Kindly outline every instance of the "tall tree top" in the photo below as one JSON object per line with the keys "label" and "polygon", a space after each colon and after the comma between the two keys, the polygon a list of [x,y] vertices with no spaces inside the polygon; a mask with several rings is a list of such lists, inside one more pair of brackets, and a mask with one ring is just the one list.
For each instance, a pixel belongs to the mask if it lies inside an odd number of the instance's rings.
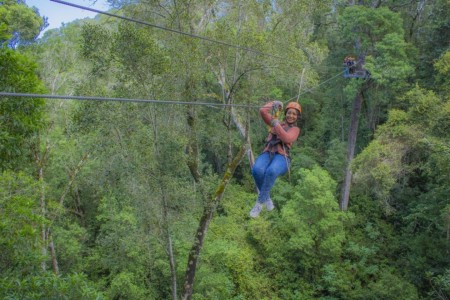
{"label": "tall tree top", "polygon": [[23,1],[6,0],[1,2],[0,11],[0,43],[5,44],[12,48],[16,48],[20,44],[32,42],[36,39],[40,32],[45,28],[46,24],[45,18],[41,17],[37,9],[28,7]]}

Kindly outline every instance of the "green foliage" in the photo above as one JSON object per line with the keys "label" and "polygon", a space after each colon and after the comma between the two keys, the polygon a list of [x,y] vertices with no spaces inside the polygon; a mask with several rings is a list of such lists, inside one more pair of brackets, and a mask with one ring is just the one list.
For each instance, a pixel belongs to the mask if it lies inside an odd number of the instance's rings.
{"label": "green foliage", "polygon": [[21,173],[3,172],[0,178],[0,212],[2,216],[0,220],[0,249],[2,254],[0,261],[0,270],[4,275],[11,274],[34,274],[40,268],[40,264],[43,260],[40,239],[41,227],[48,221],[41,216],[39,203],[37,198],[38,190],[37,182],[28,176]]}
{"label": "green foliage", "polygon": [[152,80],[152,76],[158,75],[167,72],[168,66],[169,58],[158,44],[157,40],[153,37],[147,29],[134,27],[127,24],[123,24],[119,26],[117,34],[115,36],[115,42],[113,46],[113,50],[118,61],[123,66],[124,72],[124,76],[123,80],[130,81],[128,84],[141,84],[148,85]]}
{"label": "green foliage", "polygon": [[4,299],[70,299],[85,300],[83,299],[95,300],[106,299],[103,295],[96,290],[94,285],[88,280],[86,275],[78,273],[63,277],[57,276],[51,273],[44,273],[37,276],[24,276],[19,279],[12,277],[4,277],[0,279],[0,295]]}
{"label": "green foliage", "polygon": [[[12,168],[17,168],[29,159],[29,143],[30,139],[44,124],[44,102],[42,99],[30,98],[15,98],[1,97],[0,102],[0,170]],[[5,91],[27,93],[42,93],[44,89],[36,74],[36,64],[26,56],[7,48],[0,48],[0,90]]]}
{"label": "green foliage", "polygon": [[442,56],[434,65],[436,72],[437,70],[436,79],[436,83],[441,86],[442,92],[445,96],[450,94],[449,84],[450,72],[450,51],[446,51]]}
{"label": "green foliage", "polygon": [[42,227],[50,222],[41,216],[41,208],[37,198],[39,186],[35,180],[21,173],[3,172],[0,178],[0,212],[2,216],[0,220],[0,252],[2,253],[0,261],[0,268],[2,275],[0,279],[0,298],[6,299],[102,299],[101,294],[97,292],[93,284],[88,280],[86,274],[76,273],[65,276],[56,276],[51,273],[42,271],[41,264],[46,258],[42,253],[43,246],[40,238]]}
{"label": "green foliage", "polygon": [[84,258],[86,249],[85,249],[84,245],[88,239],[87,230],[76,223],[70,223],[63,227],[53,226],[52,231],[53,238],[58,251],[58,263],[61,270],[69,270],[72,272],[83,272],[86,268],[86,262]]}
{"label": "green foliage", "polygon": [[330,145],[327,150],[326,161],[324,162],[324,166],[334,180],[338,182],[342,180],[344,174],[343,171],[345,169],[346,155],[346,151],[345,144],[338,140],[336,139],[331,141]]}
{"label": "green foliage", "polygon": [[109,274],[107,277],[102,279],[104,286],[105,292],[110,298],[125,297],[132,299],[139,299],[151,297],[152,290],[148,283],[145,279],[147,275],[149,266],[146,257],[150,255],[148,246],[150,242],[142,230],[142,226],[139,226],[135,211],[121,199],[121,201],[113,197],[106,197],[101,201],[97,218],[100,226],[98,235],[96,239],[96,247],[93,255],[88,258],[92,269],[98,277],[102,274]]}
{"label": "green foliage", "polygon": [[142,261],[139,260],[143,258],[140,254],[146,250],[142,243],[146,240],[141,240],[138,242],[134,242],[133,239],[138,234],[135,230],[137,223],[135,215],[130,207],[121,203],[122,201],[113,198],[109,199],[105,198],[100,204],[99,211],[97,218],[101,225],[99,234],[97,240],[99,247],[99,251],[105,252],[102,259],[99,263],[110,270],[113,274],[117,274],[121,271],[141,265]]}
{"label": "green foliage", "polygon": [[[408,92],[400,98],[402,101],[407,103],[409,119],[418,125],[422,126],[423,130],[429,130],[428,128],[432,126],[435,121],[434,119],[440,110],[441,105],[441,100],[437,97],[433,91],[428,91],[424,90],[417,86]],[[444,122],[443,124],[438,124],[441,125],[447,126]]]}
{"label": "green foliage", "polygon": [[[401,5],[385,0],[377,8],[360,5],[347,6],[346,1],[242,2],[196,2],[183,0],[172,3],[108,1],[123,8],[120,14],[283,57],[275,58],[128,23],[121,23],[110,17],[71,23],[57,30],[48,31],[38,44],[25,49],[28,56],[2,48],[0,90],[26,92],[43,92],[35,74],[39,72],[51,93],[137,98],[261,104],[262,98],[271,96],[286,100],[298,94],[300,75],[304,72],[301,100],[304,110],[301,138],[292,151],[293,162],[290,174],[278,179],[271,196],[277,208],[271,212],[263,211],[257,220],[247,215],[257,196],[246,160],[228,187],[210,225],[194,283],[194,299],[421,299],[448,298],[449,158],[450,107],[448,99],[448,57],[442,32],[448,19],[443,1],[425,2],[423,14],[415,3]],[[53,124],[43,138],[51,147],[51,154],[44,168],[46,215],[43,219],[35,180],[26,175],[5,172],[0,180],[0,238],[1,262],[0,297],[15,299],[170,299],[174,274],[180,294],[195,229],[207,198],[214,190],[232,152],[241,139],[227,110],[196,106],[97,102],[54,101],[48,101],[45,112]],[[42,101],[2,99],[0,103],[2,167],[30,170],[25,158],[35,133],[44,127],[44,107]],[[337,196],[346,158],[345,140],[355,93],[364,88],[359,130],[349,213],[339,211]],[[344,79],[335,76],[344,56],[355,52],[357,40],[372,76],[370,81]],[[249,121],[254,152],[261,148],[267,131],[256,110],[235,109],[233,118]],[[41,262],[50,262],[49,251],[41,241],[40,229],[50,221],[60,276],[41,271]],[[198,147],[200,155],[196,158],[203,180],[195,184],[185,162],[192,159],[186,145]],[[3,21],[12,10],[3,4],[0,8],[0,40],[12,39],[12,24]],[[423,73],[432,65],[431,60],[419,62],[415,58],[432,59],[437,71]],[[426,43],[439,46],[428,54]],[[169,254],[175,261],[175,270],[171,269]],[[8,0],[7,5],[19,5],[16,1]],[[426,76],[428,89],[421,88]],[[333,76],[326,84],[316,85]]]}
{"label": "green foliage", "polygon": [[[415,153],[418,158],[418,151],[432,152],[437,151],[442,154],[446,147],[441,140],[444,136],[434,137],[433,132],[437,130],[441,134],[440,128],[448,126],[448,121],[444,121],[448,113],[446,109],[447,104],[442,104],[438,98],[431,92],[427,92],[417,87],[401,97],[402,102],[407,102],[408,112],[394,110],[390,112],[388,121],[384,125],[379,127],[377,137],[354,161],[356,182],[364,183],[360,186],[370,186],[379,199],[386,199],[394,186],[402,176],[409,173],[417,167],[414,160],[405,165],[405,157],[410,153]],[[440,156],[442,160],[441,166],[447,166],[448,155]]]}
{"label": "green foliage", "polygon": [[194,299],[204,300],[211,299],[233,299],[233,290],[235,287],[232,282],[229,275],[215,270],[209,270],[205,267],[200,269],[198,274],[199,282],[195,289],[196,291],[193,296]]}
{"label": "green foliage", "polygon": [[443,299],[449,295],[450,295],[450,270],[447,269],[443,275],[432,276],[432,274],[427,274],[431,283],[432,289],[429,293],[429,296],[433,298],[443,298]]}
{"label": "green foliage", "polygon": [[413,74],[412,60],[415,56],[413,46],[405,42],[402,21],[399,14],[392,11],[386,7],[374,8],[359,5],[347,7],[339,17],[338,21],[342,31],[340,43],[344,43],[345,47],[350,50],[349,46],[353,44],[358,59],[365,58],[362,67],[370,72],[370,78],[375,81],[377,85],[387,86],[391,89],[398,90],[405,88],[405,80]]}
{"label": "green foliage", "polygon": [[82,37],[80,31],[83,21],[79,20],[68,24],[60,28],[47,30],[37,43],[25,48],[26,53],[35,57],[39,66],[38,70],[40,78],[44,81],[49,93],[61,95],[73,95],[78,86],[89,76],[89,66],[82,58],[80,42]]}
{"label": "green foliage", "polygon": [[409,77],[413,72],[413,68],[409,62],[410,58],[409,57],[408,49],[412,48],[404,40],[402,35],[395,33],[389,33],[379,42],[375,46],[374,53],[368,56],[366,60],[365,68],[370,71],[371,78],[381,85],[392,85],[393,80],[402,86],[403,86],[402,81]]}
{"label": "green foliage", "polygon": [[[291,199],[282,209],[282,215],[284,220],[283,233],[288,237],[287,244],[288,249],[296,253],[295,255],[313,257],[322,263],[339,256],[342,250],[342,244],[345,239],[345,234],[343,228],[343,221],[347,216],[340,211],[334,197],[335,183],[326,172],[318,167],[315,167],[311,170],[302,169],[298,171],[300,176],[297,187]],[[311,265],[305,269],[307,270],[316,266]]]}
{"label": "green foliage", "polygon": [[420,85],[427,89],[437,90],[438,86],[441,82],[437,81],[435,75],[437,75],[434,66],[436,60],[440,59],[445,52],[449,49],[450,34],[448,21],[447,20],[450,9],[450,5],[447,0],[436,0],[431,3],[427,3],[418,9],[412,5],[401,10],[404,21],[404,26],[409,40],[414,42],[419,51],[419,58],[421,60],[416,62],[416,78]]}
{"label": "green foliage", "polygon": [[410,300],[419,299],[417,292],[413,285],[409,283],[394,275],[387,272],[383,272],[379,279],[368,285],[368,289],[372,292],[366,294],[364,298],[367,299],[381,299],[385,298],[396,299],[406,299]]}
{"label": "green foliage", "polygon": [[93,63],[93,73],[99,76],[105,75],[105,72],[109,69],[112,58],[110,54],[110,50],[112,46],[111,34],[109,30],[99,25],[93,24],[87,24],[83,26],[81,34],[84,40],[81,51],[83,56],[88,59]]}
{"label": "green foliage", "polygon": [[352,162],[357,171],[354,174],[354,180],[362,185],[356,185],[356,188],[363,185],[370,188],[363,191],[372,192],[374,196],[383,201],[386,201],[392,189],[396,183],[406,171],[405,167],[402,163],[402,159],[409,149],[408,146],[402,143],[393,143],[385,144],[381,142],[374,141]]}
{"label": "green foliage", "polygon": [[1,6],[0,9],[0,21],[1,19],[0,26],[0,40],[3,44],[4,41],[8,40],[12,37],[12,33],[10,32],[8,24],[5,22],[6,18],[6,16],[8,13],[6,6]]}
{"label": "green foliage", "polygon": [[390,35],[395,34],[403,36],[403,32],[402,22],[400,16],[390,10],[386,7],[375,8],[359,5],[347,6],[339,17],[339,23],[342,31],[340,37],[348,44],[353,45],[357,39],[361,44],[360,52],[370,54],[375,48],[377,43],[381,41]]}
{"label": "green foliage", "polygon": [[[223,201],[223,207],[219,210],[224,213],[219,215],[210,226],[210,234],[208,238],[212,241],[206,245],[202,256],[205,261],[208,262],[205,268],[201,267],[199,271],[199,286],[196,290],[200,297],[208,295],[216,299],[228,298],[231,299],[242,297],[248,299],[254,297],[263,299],[270,292],[270,283],[264,275],[258,273],[258,260],[254,260],[257,253],[247,241],[247,236],[245,231],[239,230],[248,222],[244,219],[248,212],[246,199],[252,196],[238,188],[233,186],[228,189],[227,196]],[[223,277],[223,282],[221,285],[217,280]]]}
{"label": "green foliage", "polygon": [[23,44],[29,42],[34,41],[44,26],[44,19],[34,10],[21,1],[8,1],[0,6],[0,44],[7,42],[13,49],[19,44]]}
{"label": "green foliage", "polygon": [[[374,299],[386,298],[399,299],[418,299],[417,290],[408,279],[403,277],[401,269],[392,267],[389,262],[397,257],[397,246],[394,234],[394,228],[389,223],[378,217],[383,207],[368,197],[364,196],[353,197],[352,213],[355,215],[345,223],[346,230],[348,234],[343,249],[342,259],[330,263],[322,268],[323,273],[317,288],[323,293],[329,294],[338,299],[359,299],[363,298]],[[388,285],[386,278],[392,281]]]}
{"label": "green foliage", "polygon": [[[443,237],[447,231],[446,196],[448,192],[448,176],[450,156],[445,140],[449,139],[448,132],[444,133],[436,128],[447,127],[449,122],[447,117],[448,113],[448,100],[443,102],[433,93],[417,87],[401,97],[403,103],[407,103],[408,111],[392,110],[388,122],[378,128],[377,137],[355,160],[354,168],[355,172],[356,193],[365,193],[369,187],[375,198],[381,200],[386,211],[392,218],[400,220],[404,226],[398,242],[400,248],[408,249],[404,259],[409,266],[407,273],[416,286],[428,285],[424,276],[425,272],[432,269],[437,270],[439,275],[443,274],[446,268],[446,259],[443,254],[449,243]],[[358,187],[367,187],[364,191]],[[417,261],[417,255],[422,258]],[[428,246],[433,244],[432,249]]]}
{"label": "green foliage", "polygon": [[148,300],[149,296],[146,290],[141,287],[143,281],[141,277],[129,272],[122,272],[115,276],[112,280],[111,285],[108,290],[108,298],[111,299],[123,298],[130,299],[135,299],[137,300],[147,298]]}
{"label": "green foliage", "polygon": [[0,66],[2,70],[1,75],[1,87],[3,90],[20,92],[38,93],[43,92],[44,88],[38,80],[36,75],[37,67],[36,63],[28,57],[10,49],[2,48],[0,53],[1,61],[0,59],[1,65]]}

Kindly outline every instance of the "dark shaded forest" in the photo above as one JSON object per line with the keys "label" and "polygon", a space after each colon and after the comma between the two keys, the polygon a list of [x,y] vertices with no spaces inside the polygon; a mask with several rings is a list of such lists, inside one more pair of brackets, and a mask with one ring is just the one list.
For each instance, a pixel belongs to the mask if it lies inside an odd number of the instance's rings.
{"label": "dark shaded forest", "polygon": [[[0,299],[308,299],[450,299],[450,4],[448,0],[211,1],[106,0],[111,10],[92,19],[78,20],[40,34],[47,26],[45,17],[23,0],[0,0]],[[261,152],[268,131],[257,110],[270,98],[286,103],[298,99],[302,106],[301,135],[291,151],[292,163],[289,173],[278,179],[271,194],[276,209],[251,219],[249,213],[258,195],[251,173],[252,159]],[[350,55],[355,63],[350,71],[342,62]]]}

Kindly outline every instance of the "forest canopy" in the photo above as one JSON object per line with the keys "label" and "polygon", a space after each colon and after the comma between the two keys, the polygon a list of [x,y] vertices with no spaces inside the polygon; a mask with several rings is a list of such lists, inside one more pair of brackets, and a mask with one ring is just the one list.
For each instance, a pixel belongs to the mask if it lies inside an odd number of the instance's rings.
{"label": "forest canopy", "polygon": [[[450,299],[450,71],[449,26],[450,4],[447,0],[287,1],[107,1],[111,10],[92,19],[78,20],[40,34],[47,25],[47,19],[23,0],[0,1],[0,299],[10,299]],[[270,195],[276,209],[251,219],[248,214],[258,195],[251,173],[252,159],[263,149],[268,130],[258,111],[268,100],[297,101],[302,105],[301,134],[291,151],[292,163],[288,174],[278,179]],[[353,63],[350,68],[343,60],[350,57]]]}

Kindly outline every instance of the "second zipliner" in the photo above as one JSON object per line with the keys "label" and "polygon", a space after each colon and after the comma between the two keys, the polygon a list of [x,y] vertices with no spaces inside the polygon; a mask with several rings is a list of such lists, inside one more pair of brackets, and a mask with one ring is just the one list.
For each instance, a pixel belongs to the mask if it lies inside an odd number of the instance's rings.
{"label": "second zipliner", "polygon": [[259,192],[256,202],[250,212],[250,216],[254,218],[258,216],[265,206],[268,212],[275,208],[270,196],[270,192],[275,183],[276,179],[280,176],[286,174],[289,170],[291,159],[289,154],[293,143],[297,140],[300,134],[300,129],[297,125],[297,121],[301,118],[302,108],[298,102],[289,102],[284,111],[284,121],[279,121],[279,115],[283,110],[283,102],[277,101],[270,101],[260,108],[260,114],[264,122],[270,126],[266,144],[261,154],[258,156],[252,169],[252,174]]}

